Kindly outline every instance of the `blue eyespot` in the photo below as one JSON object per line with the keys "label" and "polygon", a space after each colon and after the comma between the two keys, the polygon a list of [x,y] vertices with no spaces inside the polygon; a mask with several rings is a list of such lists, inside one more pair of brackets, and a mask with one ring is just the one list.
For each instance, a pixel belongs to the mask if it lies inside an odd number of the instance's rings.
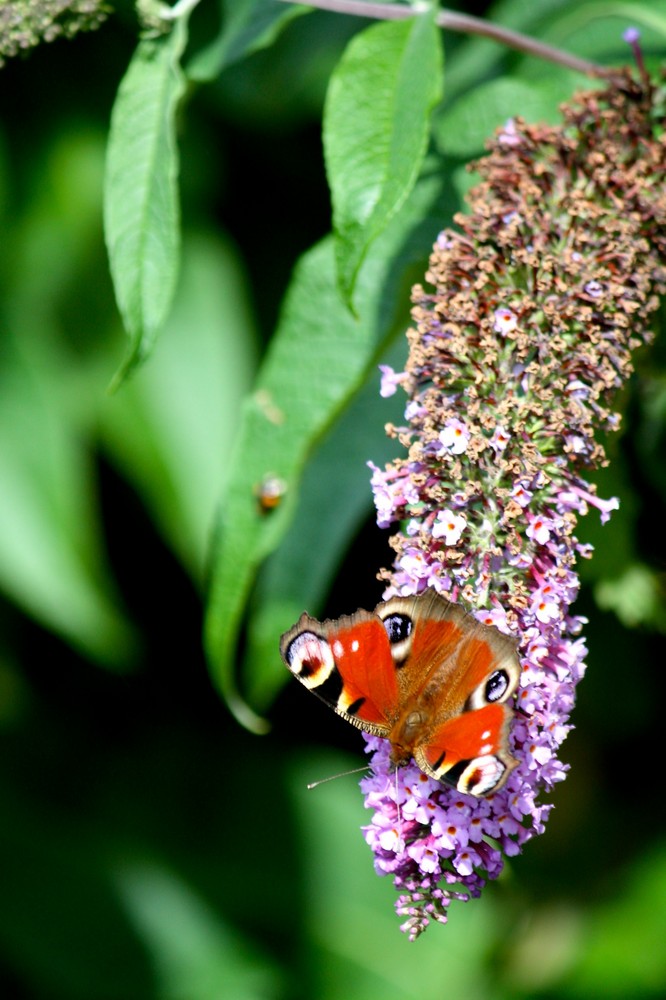
{"label": "blue eyespot", "polygon": [[383,623],[387,633],[390,643],[395,644],[399,643],[407,639],[411,634],[413,626],[413,622],[408,616],[400,614],[393,614],[384,619]]}

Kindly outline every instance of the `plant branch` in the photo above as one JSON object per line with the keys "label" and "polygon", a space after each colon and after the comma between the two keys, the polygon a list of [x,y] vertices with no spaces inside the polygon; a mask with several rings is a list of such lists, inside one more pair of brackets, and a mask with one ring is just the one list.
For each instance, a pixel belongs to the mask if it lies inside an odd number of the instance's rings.
{"label": "plant branch", "polygon": [[[588,61],[563,50],[548,45],[528,36],[488,21],[469,15],[445,11],[441,11],[435,19],[439,27],[452,31],[483,36],[514,49],[563,66],[592,77],[601,78],[611,78],[617,75],[616,69]],[[308,0],[307,6],[358,16],[387,20],[411,17],[418,13],[418,9],[412,6],[382,3],[373,3],[366,0]],[[293,0],[281,0],[281,2],[293,2]]]}

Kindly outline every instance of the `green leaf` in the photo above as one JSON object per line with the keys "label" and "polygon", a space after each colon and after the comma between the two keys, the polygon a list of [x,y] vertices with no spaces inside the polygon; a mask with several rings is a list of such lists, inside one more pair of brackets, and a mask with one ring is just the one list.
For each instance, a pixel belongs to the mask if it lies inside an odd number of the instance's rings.
{"label": "green leaf", "polygon": [[116,669],[127,669],[137,640],[125,618],[104,555],[93,457],[97,402],[108,379],[107,351],[117,348],[117,317],[113,317],[99,219],[104,149],[101,135],[71,120],[39,154],[39,170],[23,179],[27,188],[20,199],[14,190],[14,212],[3,228],[6,253],[0,266],[0,299],[2,303],[0,377],[0,589],[23,610],[94,661]]}
{"label": "green leaf", "polygon": [[574,972],[558,985],[557,995],[564,998],[602,997],[606,1000],[622,1000],[628,996],[650,1000],[663,996],[666,983],[666,952],[663,947],[664,931],[666,924],[666,853],[661,839],[656,841],[648,851],[640,855],[625,872],[624,884],[609,901],[590,912],[588,925],[580,944],[579,961]]}
{"label": "green leaf", "polygon": [[76,393],[91,389],[76,379],[57,356],[35,339],[23,342],[17,350],[6,336],[4,344],[3,389],[0,400],[0,586],[10,597],[48,628],[61,635],[98,662],[115,667],[124,666],[132,651],[133,637],[116,604],[100,552],[100,528],[96,521],[91,460],[81,443],[85,430],[75,400]]}
{"label": "green leaf", "polygon": [[[372,368],[365,384],[326,437],[307,466],[300,491],[297,514],[280,545],[263,566],[258,581],[258,600],[248,628],[248,651],[242,673],[247,679],[249,701],[266,706],[288,677],[277,651],[277,637],[306,609],[312,614],[318,614],[336,569],[361,523],[374,510],[367,463],[369,459],[381,467],[403,449],[396,441],[387,437],[384,428],[387,421],[399,423],[404,410],[405,396],[400,392],[388,400],[379,396],[379,372]],[[407,350],[405,338],[400,334],[384,362],[399,370],[404,366]],[[377,568],[372,566],[369,582]],[[390,552],[387,539],[387,561]],[[380,595],[377,582],[377,601]]]}
{"label": "green leaf", "polygon": [[[235,640],[244,606],[258,563],[275,547],[293,511],[293,490],[312,439],[321,433],[348,394],[357,386],[370,356],[375,332],[373,324],[356,321],[342,305],[336,287],[332,240],[325,241],[306,254],[298,264],[279,326],[253,392],[246,402],[241,429],[232,465],[230,486],[223,502],[220,531],[214,562],[206,628],[206,647],[213,672],[232,710],[248,727],[261,730],[261,723],[236,695],[232,673]],[[276,474],[289,484],[292,495],[268,516],[261,513],[254,494],[257,486],[267,474]]]}
{"label": "green leaf", "polygon": [[603,610],[610,610],[614,612],[625,627],[631,629],[647,625],[666,633],[666,616],[663,608],[661,583],[658,575],[647,566],[640,564],[633,564],[625,567],[621,575],[614,579],[599,580],[594,589],[594,594],[597,605]]}
{"label": "green leaf", "polygon": [[175,133],[175,117],[184,88],[184,79],[179,63],[187,38],[186,20],[181,17],[168,36],[141,42],[121,83],[113,110],[107,157],[104,206],[105,232],[117,302],[131,342],[130,350],[115,381],[120,381],[146,356],[169,311],[178,274],[180,245],[178,196],[177,192],[178,154]]}
{"label": "green leaf", "polygon": [[217,38],[193,56],[186,66],[187,77],[193,81],[204,82],[215,79],[222,70],[255,51],[270,45],[288,22],[308,11],[295,5],[280,4],[273,0],[220,0],[223,25]]}
{"label": "green leaf", "polygon": [[369,247],[404,202],[415,183],[427,148],[430,113],[442,95],[442,59],[439,37],[432,12],[399,22],[387,22],[371,26],[351,41],[331,79],[326,101],[323,138],[327,173],[332,196],[338,278],[345,300],[351,303],[359,269]]}

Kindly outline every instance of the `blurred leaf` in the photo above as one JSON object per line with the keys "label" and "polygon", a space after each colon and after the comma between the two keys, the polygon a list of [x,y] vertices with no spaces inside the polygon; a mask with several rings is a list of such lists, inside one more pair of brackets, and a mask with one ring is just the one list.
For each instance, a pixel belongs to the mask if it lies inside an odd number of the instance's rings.
{"label": "blurred leaf", "polygon": [[[629,14],[631,18],[631,23],[640,25],[647,29],[651,29],[662,38],[666,38],[666,2],[662,0],[655,0],[657,2],[632,4],[630,10],[625,2],[611,5],[611,13],[620,18],[626,19]],[[651,46],[652,39],[644,37],[646,32],[642,32],[641,44]]]}
{"label": "blurred leaf", "polygon": [[[208,106],[216,106],[225,122],[237,126],[244,135],[251,122],[250,134],[258,137],[265,130],[266,147],[255,165],[260,176],[251,187],[258,205],[264,196],[270,200],[276,178],[275,169],[283,165],[290,168],[290,178],[283,181],[287,189],[315,188],[322,220],[330,216],[330,196],[325,186],[325,176],[320,168],[321,152],[321,115],[331,74],[349,41],[364,25],[357,17],[344,17],[320,12],[311,17],[295,17],[271,44],[226,68],[205,91]],[[275,0],[273,9],[280,11],[310,13],[312,9]],[[307,209],[303,214],[294,213],[295,232],[311,220]],[[295,159],[284,162],[285,153],[281,152],[281,140],[289,140],[287,152],[298,153]],[[298,136],[310,135],[311,143],[302,148]],[[314,240],[310,230],[306,245]],[[322,232],[320,224],[316,230],[319,237]]]}
{"label": "blurred leaf", "polygon": [[563,45],[588,58],[599,58],[609,62],[614,54],[624,56],[624,62],[634,62],[629,45],[623,39],[623,31],[630,25],[641,29],[641,46],[657,44],[666,36],[666,2],[659,0],[649,3],[621,0],[605,3],[598,0],[590,0],[578,5],[568,3],[550,19],[544,35],[554,44]]}
{"label": "blurred leaf", "polygon": [[[544,901],[523,911],[518,927],[506,931],[506,952],[503,958],[504,976],[509,986],[507,996],[549,995],[545,991],[558,985],[564,975],[569,972],[577,959],[586,927],[585,919],[579,907],[559,901]],[[529,901],[522,899],[523,907]]]}
{"label": "blurred leaf", "polygon": [[612,610],[626,628],[632,629],[642,625],[648,625],[666,632],[666,617],[663,606],[662,592],[658,578],[654,572],[644,565],[634,564],[626,567],[619,578],[608,580],[602,580],[595,585],[594,592],[595,599],[601,610]]}
{"label": "blurred leaf", "polygon": [[220,915],[175,875],[157,864],[136,862],[123,865],[116,873],[116,880],[125,906],[137,929],[138,935],[146,944],[152,956],[158,979],[156,997],[163,1000],[266,1000],[279,994],[277,970],[258,952],[222,921]]}
{"label": "blurred leaf", "polygon": [[15,355],[3,371],[0,399],[0,584],[5,592],[43,624],[59,633],[98,662],[118,666],[124,665],[133,644],[131,634],[114,600],[106,578],[102,575],[90,458],[80,444],[81,422],[68,410],[62,368],[37,355],[35,343],[24,362]]}
{"label": "blurred leaf", "polygon": [[[543,0],[539,3],[526,5],[523,0],[502,0],[490,6],[486,16],[492,21],[589,59],[600,58],[605,48],[609,62],[631,61],[632,57],[628,45],[622,41],[622,32],[627,25],[635,23],[634,15],[643,5],[631,2],[614,4],[593,0],[574,2],[570,0]],[[500,76],[505,79],[520,79],[529,84],[552,86],[556,90],[555,101],[567,99],[579,86],[588,88],[594,85],[588,77],[513,50],[497,41],[472,35],[456,46],[449,59],[447,69],[447,95],[452,100],[471,92],[491,79]],[[509,113],[524,114],[520,109]]]}
{"label": "blurred leaf", "polygon": [[119,382],[147,355],[169,311],[178,275],[180,243],[177,177],[179,168],[174,119],[185,87],[179,61],[187,40],[186,19],[179,18],[168,36],[140,42],[119,89],[113,111],[107,156],[104,205],[105,229],[111,269],[119,309],[131,341],[130,350],[115,380]]}
{"label": "blurred leaf", "polygon": [[306,8],[278,3],[274,0],[219,0],[223,21],[219,36],[195,55],[186,65],[188,79],[201,82],[210,81],[217,77],[223,69],[259,49],[271,45],[285,25],[296,17],[308,12]]}
{"label": "blurred leaf", "polygon": [[[447,60],[447,100],[452,101],[499,75],[508,76],[506,66],[509,61],[517,61],[523,58],[495,40],[476,35],[461,38],[456,36],[457,43]],[[526,6],[522,0],[506,0],[491,5],[487,13],[488,19],[505,26],[535,37],[542,37],[543,26],[558,8],[568,4],[571,0],[544,0],[540,3]],[[541,62],[541,74],[550,73],[554,68]],[[453,38],[445,33],[445,41]]]}
{"label": "blurred leaf", "polygon": [[328,178],[332,196],[338,279],[345,299],[351,303],[360,266],[369,246],[404,202],[415,183],[427,148],[430,115],[442,92],[442,60],[439,36],[432,12],[409,19],[374,25],[352,39],[331,78],[325,109],[323,138]]}
{"label": "blurred leaf", "polygon": [[166,538],[199,583],[202,579],[215,510],[229,473],[230,456],[239,423],[241,403],[250,386],[256,363],[257,345],[243,276],[234,247],[214,235],[200,233],[189,236],[184,243],[183,270],[172,311],[150,364],[142,367],[118,394],[106,398],[103,419],[103,435],[115,461],[141,493]]}
{"label": "blurred leaf", "polygon": [[[95,398],[104,391],[104,378],[97,373],[98,355],[106,353],[110,342],[108,317],[104,313],[108,292],[99,268],[104,264],[99,219],[102,166],[102,138],[77,124],[62,130],[41,160],[24,211],[17,216],[14,230],[5,234],[10,251],[2,261],[2,354],[0,376],[0,587],[25,610],[98,663],[124,668],[134,651],[135,638],[123,616],[103,554],[90,439],[95,422]],[[86,325],[94,327],[95,339],[90,350]],[[84,302],[94,319],[77,312]]]}

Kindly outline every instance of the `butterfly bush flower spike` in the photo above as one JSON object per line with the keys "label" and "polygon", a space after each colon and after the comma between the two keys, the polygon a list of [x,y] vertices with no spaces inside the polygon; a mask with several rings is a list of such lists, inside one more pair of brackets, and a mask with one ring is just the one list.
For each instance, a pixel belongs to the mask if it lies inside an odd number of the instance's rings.
{"label": "butterfly bush flower spike", "polygon": [[566,776],[558,751],[569,730],[576,685],[585,672],[584,620],[570,610],[579,590],[576,561],[591,554],[576,538],[577,519],[594,507],[605,522],[619,502],[598,497],[587,472],[607,462],[598,434],[619,427],[610,399],[632,372],[631,351],[650,341],[648,322],[665,287],[666,207],[663,182],[666,161],[661,96],[644,81],[638,85],[628,76],[605,92],[583,93],[564,109],[562,126],[529,125],[517,117],[501,128],[477,168],[483,180],[468,196],[470,213],[455,218],[457,229],[444,231],[436,241],[424,287],[416,286],[406,371],[384,373],[384,395],[402,386],[409,398],[404,426],[388,429],[409,451],[384,469],[372,468],[379,525],[408,524],[390,540],[396,553],[385,596],[421,594],[428,586],[473,610],[479,620],[517,637],[522,668],[511,732],[511,753],[520,761],[501,788],[486,798],[466,795],[428,777],[413,762],[395,773],[386,739],[366,736],[373,772],[361,782],[372,817],[364,832],[379,873],[391,875],[400,894],[397,906],[405,931],[414,939],[434,920],[445,922],[450,900],[474,898],[531,837],[543,831],[551,806],[540,799]]}
{"label": "butterfly bush flower spike", "polygon": [[0,68],[9,59],[22,54],[43,42],[51,42],[60,37],[70,38],[80,31],[97,29],[108,15],[110,8],[103,0],[3,0],[0,4]]}

